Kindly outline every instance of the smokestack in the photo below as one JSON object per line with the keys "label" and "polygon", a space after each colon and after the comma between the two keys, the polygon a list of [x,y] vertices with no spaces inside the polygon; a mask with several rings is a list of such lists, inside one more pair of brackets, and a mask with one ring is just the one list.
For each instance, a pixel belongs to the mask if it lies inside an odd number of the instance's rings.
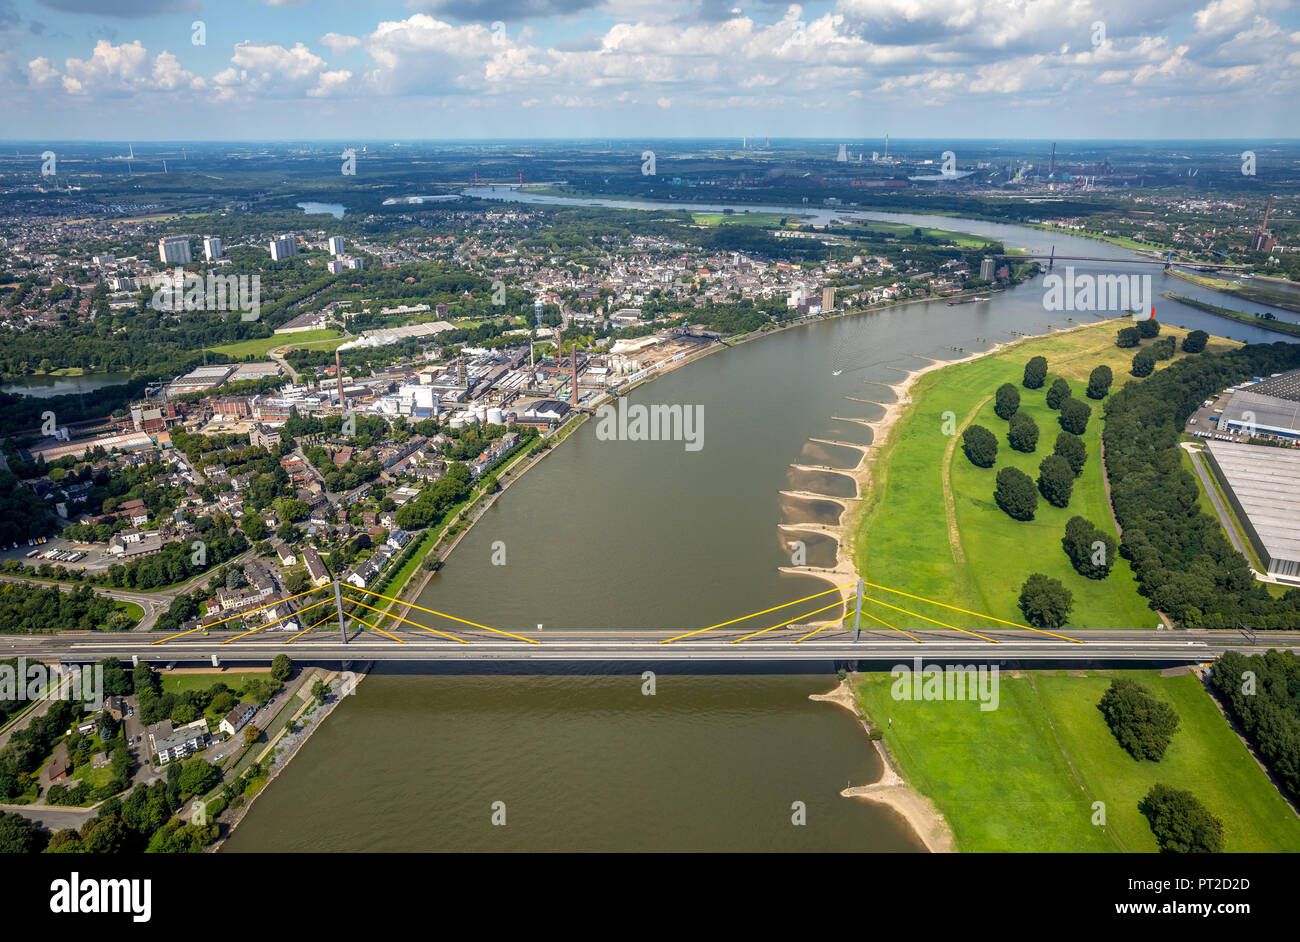
{"label": "smokestack", "polygon": [[576,343],[571,355],[572,377],[571,405],[575,410],[578,405],[578,375],[577,352]]}
{"label": "smokestack", "polygon": [[339,349],[337,347],[335,351],[336,365],[336,375],[340,409],[341,413],[346,411],[346,407],[344,397],[344,389]]}
{"label": "smokestack", "polygon": [[1055,171],[1056,142],[1052,143],[1049,168],[1049,175],[1054,175]]}

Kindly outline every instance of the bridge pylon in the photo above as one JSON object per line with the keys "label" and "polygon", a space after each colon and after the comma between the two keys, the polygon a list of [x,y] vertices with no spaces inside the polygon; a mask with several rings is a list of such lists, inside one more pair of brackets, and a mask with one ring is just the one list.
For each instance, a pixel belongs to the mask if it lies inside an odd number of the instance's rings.
{"label": "bridge pylon", "polygon": [[854,623],[854,635],[853,640],[858,642],[860,635],[860,620],[864,589],[864,585],[863,580],[859,579],[857,583],[856,592],[856,603]]}
{"label": "bridge pylon", "polygon": [[347,640],[344,614],[342,606],[340,584],[336,577],[333,584],[337,612],[340,624],[340,634],[342,643],[347,643]]}

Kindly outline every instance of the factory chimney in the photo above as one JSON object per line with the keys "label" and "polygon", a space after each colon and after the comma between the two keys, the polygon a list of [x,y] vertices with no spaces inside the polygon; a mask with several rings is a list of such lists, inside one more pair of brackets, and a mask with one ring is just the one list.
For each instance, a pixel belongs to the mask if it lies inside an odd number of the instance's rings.
{"label": "factory chimney", "polygon": [[571,400],[570,404],[573,409],[577,409],[579,396],[578,391],[578,356],[576,344],[571,354],[572,375],[571,390]]}
{"label": "factory chimney", "polygon": [[339,351],[336,347],[335,353],[336,363],[336,375],[340,410],[340,414],[346,411],[346,406],[344,396],[344,391],[343,378]]}

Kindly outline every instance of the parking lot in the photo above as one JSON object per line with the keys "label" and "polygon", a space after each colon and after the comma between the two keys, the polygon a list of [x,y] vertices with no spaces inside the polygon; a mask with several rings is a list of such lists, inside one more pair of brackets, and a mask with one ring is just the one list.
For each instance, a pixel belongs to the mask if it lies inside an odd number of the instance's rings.
{"label": "parking lot", "polygon": [[23,540],[0,549],[0,560],[15,559],[25,564],[36,566],[47,563],[64,567],[74,571],[82,570],[95,571],[103,570],[118,559],[108,553],[105,544],[82,544],[56,536],[34,539],[30,542]]}

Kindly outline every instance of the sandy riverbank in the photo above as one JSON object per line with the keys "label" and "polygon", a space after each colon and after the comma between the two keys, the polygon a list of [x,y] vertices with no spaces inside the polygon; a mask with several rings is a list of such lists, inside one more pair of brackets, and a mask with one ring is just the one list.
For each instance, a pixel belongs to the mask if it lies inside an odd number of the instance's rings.
{"label": "sandy riverbank", "polygon": [[[885,805],[904,818],[918,838],[931,853],[950,853],[955,851],[955,841],[947,821],[930,800],[911,787],[901,775],[881,740],[870,740],[881,759],[883,767],[881,778],[874,783],[846,788],[839,793],[845,797],[862,798]],[[869,732],[869,727],[859,712],[850,686],[847,680],[828,694],[812,694],[808,699],[835,703],[851,711],[862,723],[864,731]]]}
{"label": "sandy riverbank", "polygon": [[936,360],[918,369],[909,371],[903,379],[895,383],[870,382],[870,386],[883,386],[892,390],[895,397],[891,403],[878,403],[885,410],[880,418],[860,422],[872,430],[872,444],[862,449],[862,457],[852,469],[832,469],[855,479],[859,500],[848,501],[828,495],[818,495],[819,499],[835,501],[846,507],[838,524],[779,524],[780,529],[785,533],[818,532],[835,537],[837,544],[835,567],[782,567],[781,572],[813,576],[824,579],[834,585],[847,586],[840,591],[846,603],[856,594],[852,584],[860,578],[852,559],[857,526],[871,502],[874,473],[877,463],[887,455],[898,431],[900,421],[914,403],[910,392],[921,377],[933,371],[983,358],[1019,344],[1046,336],[1088,328],[1106,321],[1096,321],[1053,329],[1048,333],[996,343],[988,349],[953,360]]}

